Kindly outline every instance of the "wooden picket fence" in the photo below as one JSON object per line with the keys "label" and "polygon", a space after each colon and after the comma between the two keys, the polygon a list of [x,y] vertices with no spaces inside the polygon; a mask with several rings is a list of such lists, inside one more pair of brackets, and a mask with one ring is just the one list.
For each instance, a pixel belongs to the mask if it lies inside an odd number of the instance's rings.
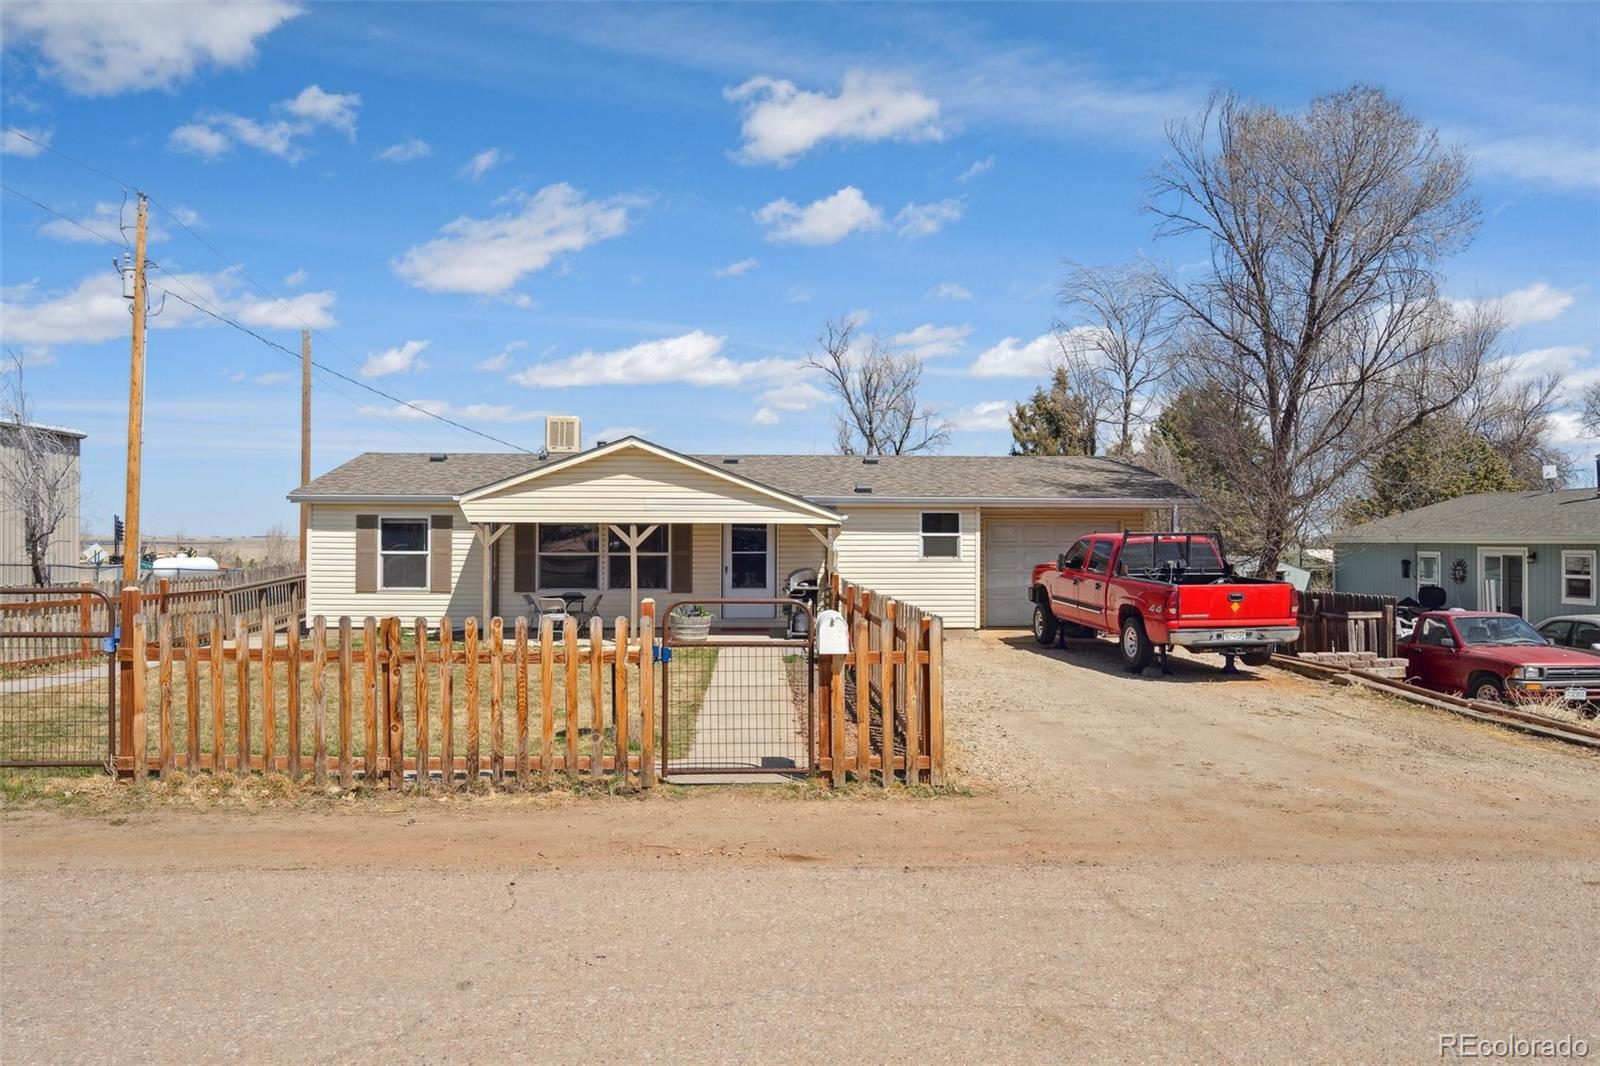
{"label": "wooden picket fence", "polygon": [[274,617],[281,625],[291,621],[298,625],[303,615],[305,576],[302,570],[282,575],[249,582],[219,583],[174,582],[166,578],[159,579],[156,590],[143,596],[143,602],[158,615],[179,617],[192,614],[200,616],[221,615],[225,633],[232,633],[236,620],[243,619],[250,628],[260,627],[265,619]]}
{"label": "wooden picket fence", "polygon": [[900,771],[909,786],[924,781],[937,787],[945,783],[943,649],[942,620],[911,605],[834,576],[829,581],[830,603],[843,614],[851,635],[851,653],[836,664],[830,656],[819,656],[819,767],[836,787],[845,783],[847,774],[866,784],[876,770],[881,784],[888,788]]}
{"label": "wooden picket fence", "polygon": [[[585,641],[572,621],[557,638],[551,619],[530,635],[525,617],[517,619],[510,635],[497,616],[483,635],[469,618],[459,644],[452,621],[415,619],[408,631],[399,618],[364,618],[358,630],[350,618],[314,618],[304,642],[297,624],[288,625],[282,647],[275,638],[278,619],[265,617],[258,642],[237,614],[230,633],[222,615],[136,613],[119,653],[125,676],[118,768],[142,782],[153,772],[280,772],[323,785],[334,779],[343,787],[382,782],[399,788],[410,772],[419,790],[486,779],[525,787],[551,783],[555,773],[596,779],[612,775],[646,789],[655,785],[654,603],[646,600],[637,637],[631,640],[627,618],[617,618],[608,636],[600,619],[591,620]],[[157,663],[155,692],[148,691],[147,662]],[[457,754],[458,715],[464,716],[464,750]],[[637,752],[629,739],[630,719],[638,714]],[[564,742],[555,742],[558,713]]]}
{"label": "wooden picket fence", "polygon": [[[78,586],[34,586],[9,590],[0,595],[0,639],[11,633],[49,634],[55,632],[85,634],[94,631],[109,631],[113,623],[111,602],[97,593],[88,582]],[[100,653],[99,641],[81,635],[57,637],[38,636],[25,640],[0,640],[0,669],[19,670],[81,660],[91,660]]]}

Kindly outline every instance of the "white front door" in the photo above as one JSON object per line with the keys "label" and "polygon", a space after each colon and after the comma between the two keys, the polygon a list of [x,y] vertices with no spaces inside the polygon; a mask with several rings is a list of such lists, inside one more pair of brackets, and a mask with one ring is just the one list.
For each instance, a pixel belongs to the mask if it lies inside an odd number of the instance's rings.
{"label": "white front door", "polygon": [[1478,609],[1505,612],[1523,616],[1526,608],[1525,585],[1527,549],[1523,548],[1480,548],[1478,554],[1480,581]]}
{"label": "white front door", "polygon": [[[775,543],[772,526],[756,524],[733,524],[724,527],[724,567],[723,596],[732,599],[772,599],[775,594]],[[724,604],[722,614],[726,618],[775,618],[775,606],[771,604]]]}

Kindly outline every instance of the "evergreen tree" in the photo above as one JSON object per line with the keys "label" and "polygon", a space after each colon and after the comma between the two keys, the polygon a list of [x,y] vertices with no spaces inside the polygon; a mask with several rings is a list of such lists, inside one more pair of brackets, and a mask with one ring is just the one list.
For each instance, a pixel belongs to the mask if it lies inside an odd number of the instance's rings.
{"label": "evergreen tree", "polygon": [[1368,470],[1366,492],[1351,500],[1345,509],[1347,519],[1360,523],[1466,495],[1481,493],[1514,491],[1531,487],[1514,474],[1511,464],[1489,440],[1452,417],[1437,418],[1379,458]]}
{"label": "evergreen tree", "polygon": [[1096,418],[1091,404],[1084,398],[1073,393],[1066,370],[1059,366],[1053,373],[1049,389],[1036,388],[1030,400],[1017,403],[1009,418],[1014,440],[1011,451],[1013,455],[1043,455],[1047,456],[1096,455]]}

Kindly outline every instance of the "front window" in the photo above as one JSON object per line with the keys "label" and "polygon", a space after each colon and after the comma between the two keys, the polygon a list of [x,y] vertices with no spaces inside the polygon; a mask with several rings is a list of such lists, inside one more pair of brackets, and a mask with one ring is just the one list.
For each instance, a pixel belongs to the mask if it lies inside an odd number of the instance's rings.
{"label": "front window", "polygon": [[538,530],[538,584],[541,589],[552,588],[599,589],[600,559],[600,538],[598,526],[590,525],[540,523]]}
{"label": "front window", "polygon": [[380,546],[382,587],[386,589],[420,589],[428,586],[428,550],[429,524],[427,519],[385,519],[380,522]]}
{"label": "front window", "polygon": [[1595,583],[1596,579],[1596,551],[1563,551],[1561,555],[1562,565],[1562,603],[1594,605],[1596,601]]}
{"label": "front window", "polygon": [[1439,552],[1419,552],[1417,559],[1417,579],[1419,587],[1428,586],[1437,586],[1441,584],[1440,578],[1441,556]]}
{"label": "front window", "polygon": [[1085,539],[1078,542],[1068,551],[1064,560],[1064,566],[1068,569],[1082,569],[1089,553],[1089,541]]}
{"label": "front window", "polygon": [[1524,620],[1514,616],[1470,616],[1456,620],[1464,643],[1468,645],[1542,645],[1547,643],[1534,627]]}
{"label": "front window", "polygon": [[[655,590],[668,589],[669,534],[667,526],[662,525],[640,542],[638,549],[638,575],[641,588]],[[608,589],[626,589],[630,587],[630,557],[627,543],[613,530],[609,530],[607,540],[608,564]]]}
{"label": "front window", "polygon": [[958,512],[926,512],[921,515],[921,553],[923,558],[959,558],[960,516]]}

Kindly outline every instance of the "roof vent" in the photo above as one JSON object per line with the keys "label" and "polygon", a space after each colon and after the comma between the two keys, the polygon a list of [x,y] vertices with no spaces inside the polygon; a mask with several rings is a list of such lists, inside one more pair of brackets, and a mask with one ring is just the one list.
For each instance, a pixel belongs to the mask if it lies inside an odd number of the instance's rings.
{"label": "roof vent", "polygon": [[854,492],[858,494],[869,494],[873,491],[870,485],[862,483],[857,483],[854,488]]}
{"label": "roof vent", "polygon": [[725,464],[730,465],[738,464],[739,458],[736,456],[724,456],[721,461]]}
{"label": "roof vent", "polygon": [[548,416],[546,420],[546,430],[545,447],[550,453],[575,453],[581,450],[580,418],[574,416]]}
{"label": "roof vent", "polygon": [[862,461],[863,465],[877,465],[880,459],[876,456],[863,456]]}
{"label": "roof vent", "polygon": [[428,461],[431,463],[441,463],[447,461],[447,455],[444,453],[433,453],[428,456]]}

